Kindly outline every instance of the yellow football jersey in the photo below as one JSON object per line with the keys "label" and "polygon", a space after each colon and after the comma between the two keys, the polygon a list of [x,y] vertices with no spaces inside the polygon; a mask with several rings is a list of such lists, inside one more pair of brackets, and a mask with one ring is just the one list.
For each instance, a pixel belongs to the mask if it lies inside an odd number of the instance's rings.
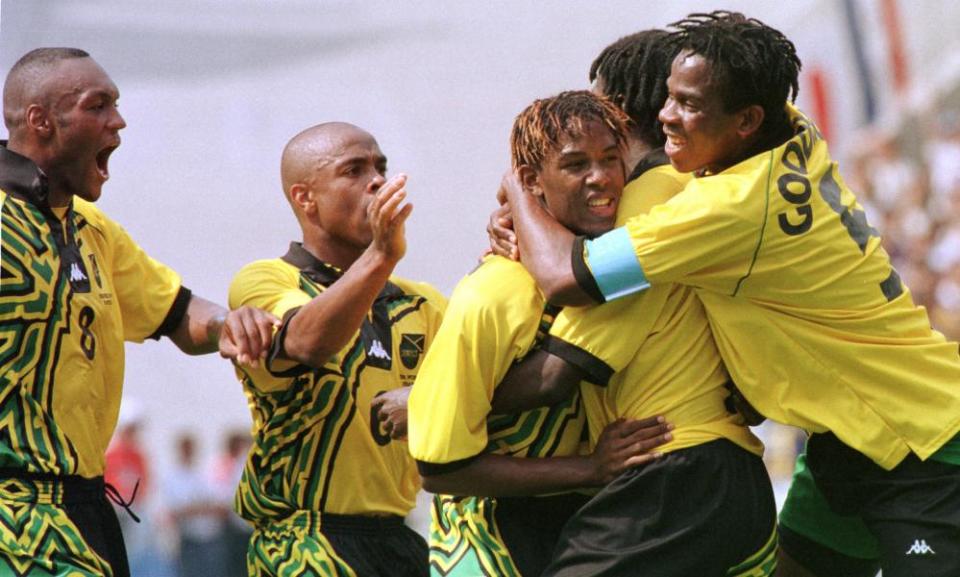
{"label": "yellow football jersey", "polygon": [[[584,431],[584,415],[578,393],[557,405],[514,414],[491,414],[490,404],[496,388],[514,362],[524,357],[545,335],[554,318],[556,308],[547,305],[529,273],[519,263],[499,257],[489,257],[475,270],[457,283],[440,329],[420,371],[408,403],[410,451],[423,471],[449,471],[462,466],[483,453],[529,457],[570,456],[579,452]],[[436,495],[432,512],[429,540],[431,569],[446,575],[516,575],[520,574],[497,517],[498,498]],[[540,538],[560,528],[544,522]],[[533,497],[529,499],[550,499],[555,497]]]}
{"label": "yellow football jersey", "polygon": [[0,368],[0,412],[4,415],[0,429],[0,466],[41,473],[95,477],[104,474],[104,454],[116,426],[124,375],[124,341],[140,342],[158,332],[180,293],[181,281],[175,272],[149,257],[119,225],[90,203],[75,197],[69,209],[51,209],[25,186],[16,192],[1,189],[3,250],[0,289],[0,322],[3,326]]}
{"label": "yellow football jersey", "polygon": [[440,330],[419,374],[409,400],[409,441],[411,453],[416,460],[433,464],[446,464],[470,458],[487,451],[518,456],[541,457],[577,454],[579,449],[584,420],[577,395],[554,407],[542,408],[514,415],[491,415],[490,403],[496,387],[514,362],[527,354],[552,320],[544,317],[546,303],[531,277],[521,264],[501,257],[488,257],[481,266],[463,279],[454,290]]}
{"label": "yellow football jersey", "polygon": [[678,283],[697,287],[728,370],[747,399],[767,417],[814,432],[833,431],[843,442],[890,469],[912,450],[924,460],[960,431],[960,359],[956,345],[931,328],[925,309],[916,306],[881,246],[879,234],[867,221],[863,210],[843,181],[820,133],[806,117],[790,106],[795,136],[779,147],[750,158],[718,174],[697,178],[672,200],[636,218],[587,249],[588,265],[607,280],[596,279],[604,294],[614,296],[662,283]]}
{"label": "yellow football jersey", "polygon": [[[405,442],[393,440],[383,430],[370,405],[376,394],[413,383],[425,353],[439,327],[445,299],[429,285],[393,278],[380,293],[360,330],[338,355],[317,369],[277,358],[278,345],[287,324],[279,330],[269,360],[258,369],[238,368],[237,374],[245,387],[254,422],[254,441],[235,502],[240,515],[253,522],[284,517],[299,509],[333,514],[406,515],[413,508],[420,481]],[[338,279],[342,272],[316,259],[297,242],[283,258],[252,262],[237,274],[230,288],[230,308],[248,305],[259,307],[288,321],[295,312]]]}
{"label": "yellow football jersey", "polygon": [[[618,418],[642,418],[663,414],[675,427],[672,441],[657,450],[666,452],[725,438],[756,454],[762,454],[762,445],[743,423],[741,416],[726,411],[724,401],[729,392],[725,387],[728,377],[709,329],[706,315],[693,290],[680,285],[662,284],[643,292],[599,306],[565,308],[559,315],[543,348],[572,362],[588,372],[592,383],[583,383],[582,395],[593,444],[606,425]],[[680,192],[691,177],[675,172],[661,154],[654,153],[659,159],[626,186],[618,213],[618,222],[646,212]],[[579,353],[574,355],[565,354],[571,344]],[[557,347],[556,340],[562,341],[565,346]]]}

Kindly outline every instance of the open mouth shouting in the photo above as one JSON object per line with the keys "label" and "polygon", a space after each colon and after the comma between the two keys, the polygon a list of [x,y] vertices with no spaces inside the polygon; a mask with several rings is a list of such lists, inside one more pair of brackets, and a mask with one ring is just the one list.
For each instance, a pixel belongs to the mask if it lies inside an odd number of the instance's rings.
{"label": "open mouth shouting", "polygon": [[109,170],[108,166],[109,158],[114,151],[118,148],[120,143],[118,142],[102,149],[97,153],[95,158],[97,171],[103,181],[109,180]]}

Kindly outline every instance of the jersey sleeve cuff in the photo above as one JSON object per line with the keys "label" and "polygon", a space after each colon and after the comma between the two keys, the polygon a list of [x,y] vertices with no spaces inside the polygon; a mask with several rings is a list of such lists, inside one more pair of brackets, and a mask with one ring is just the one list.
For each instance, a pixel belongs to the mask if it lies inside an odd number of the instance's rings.
{"label": "jersey sleeve cuff", "polygon": [[434,463],[417,460],[416,463],[418,471],[421,476],[431,476],[447,474],[465,467],[478,458],[479,454],[468,458],[446,463]]}
{"label": "jersey sleeve cuff", "polygon": [[187,288],[181,285],[167,314],[162,322],[155,332],[147,338],[157,340],[163,336],[169,335],[175,331],[182,321],[187,311],[193,293]]}
{"label": "jersey sleeve cuff", "polygon": [[584,247],[585,237],[581,236],[577,236],[574,241],[572,248],[571,259],[571,263],[574,276],[581,289],[592,299],[598,303],[604,303],[605,299],[585,260],[585,252]]}
{"label": "jersey sleeve cuff", "polygon": [[555,336],[547,335],[540,344],[541,349],[562,359],[585,373],[585,380],[595,385],[603,387],[607,385],[614,371],[608,364],[586,351]]}
{"label": "jersey sleeve cuff", "polygon": [[275,336],[265,362],[265,367],[270,374],[275,377],[297,377],[310,371],[311,367],[299,363],[287,369],[280,369],[276,368],[277,364],[285,361],[286,356],[284,346],[284,342],[290,322],[293,317],[300,309],[300,307],[296,307],[289,310],[284,314],[282,324]]}
{"label": "jersey sleeve cuff", "polygon": [[629,234],[625,227],[619,227],[593,240],[586,240],[584,244],[583,258],[604,300],[608,301],[623,297],[649,288],[650,284],[635,254]]}

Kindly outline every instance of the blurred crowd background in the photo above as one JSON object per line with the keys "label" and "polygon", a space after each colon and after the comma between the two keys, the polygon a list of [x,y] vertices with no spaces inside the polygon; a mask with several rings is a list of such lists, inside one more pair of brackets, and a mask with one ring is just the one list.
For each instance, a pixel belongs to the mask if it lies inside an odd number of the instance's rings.
{"label": "blurred crowd background", "polygon": [[183,431],[171,436],[167,466],[158,466],[159,461],[143,442],[142,434],[150,419],[140,402],[129,398],[124,400],[119,424],[107,453],[105,481],[112,484],[125,499],[134,496],[128,510],[115,505],[129,555],[132,576],[141,577],[237,577],[246,575],[246,551],[251,529],[232,509],[233,500],[250,444],[250,432],[244,429],[225,432],[220,438],[207,439],[191,431]]}

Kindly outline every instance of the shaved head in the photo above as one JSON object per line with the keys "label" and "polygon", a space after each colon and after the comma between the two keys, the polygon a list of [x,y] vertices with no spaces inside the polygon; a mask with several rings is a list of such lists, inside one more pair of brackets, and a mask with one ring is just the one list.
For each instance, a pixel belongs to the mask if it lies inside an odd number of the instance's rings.
{"label": "shaved head", "polygon": [[51,93],[51,81],[56,79],[56,71],[61,62],[66,60],[91,57],[88,53],[82,50],[73,48],[39,48],[29,52],[19,59],[9,72],[5,81],[3,93],[3,103],[4,123],[11,134],[25,126],[25,113],[30,104],[39,104],[46,108],[50,108],[52,104],[51,100],[55,95]]}
{"label": "shaved head", "polygon": [[373,141],[373,136],[356,126],[345,122],[328,122],[305,129],[290,140],[284,148],[281,159],[281,177],[283,190],[289,201],[290,187],[298,183],[313,184],[318,170],[334,161],[343,154],[343,146],[350,138],[365,137]]}
{"label": "shaved head", "polygon": [[365,130],[346,122],[329,122],[310,127],[293,137],[284,148],[281,159],[281,177],[284,193],[304,234],[304,245],[309,246],[312,253],[338,266],[349,266],[372,241],[372,229],[368,220],[367,207],[385,181],[387,161],[374,137]]}
{"label": "shaved head", "polygon": [[119,132],[127,125],[117,108],[119,90],[104,69],[85,51],[71,48],[40,48],[27,53],[11,68],[4,85],[4,121],[10,133],[6,148],[31,160],[48,176],[50,206],[66,206],[74,194],[93,203],[100,197],[103,185],[109,178],[109,157],[121,142]]}

